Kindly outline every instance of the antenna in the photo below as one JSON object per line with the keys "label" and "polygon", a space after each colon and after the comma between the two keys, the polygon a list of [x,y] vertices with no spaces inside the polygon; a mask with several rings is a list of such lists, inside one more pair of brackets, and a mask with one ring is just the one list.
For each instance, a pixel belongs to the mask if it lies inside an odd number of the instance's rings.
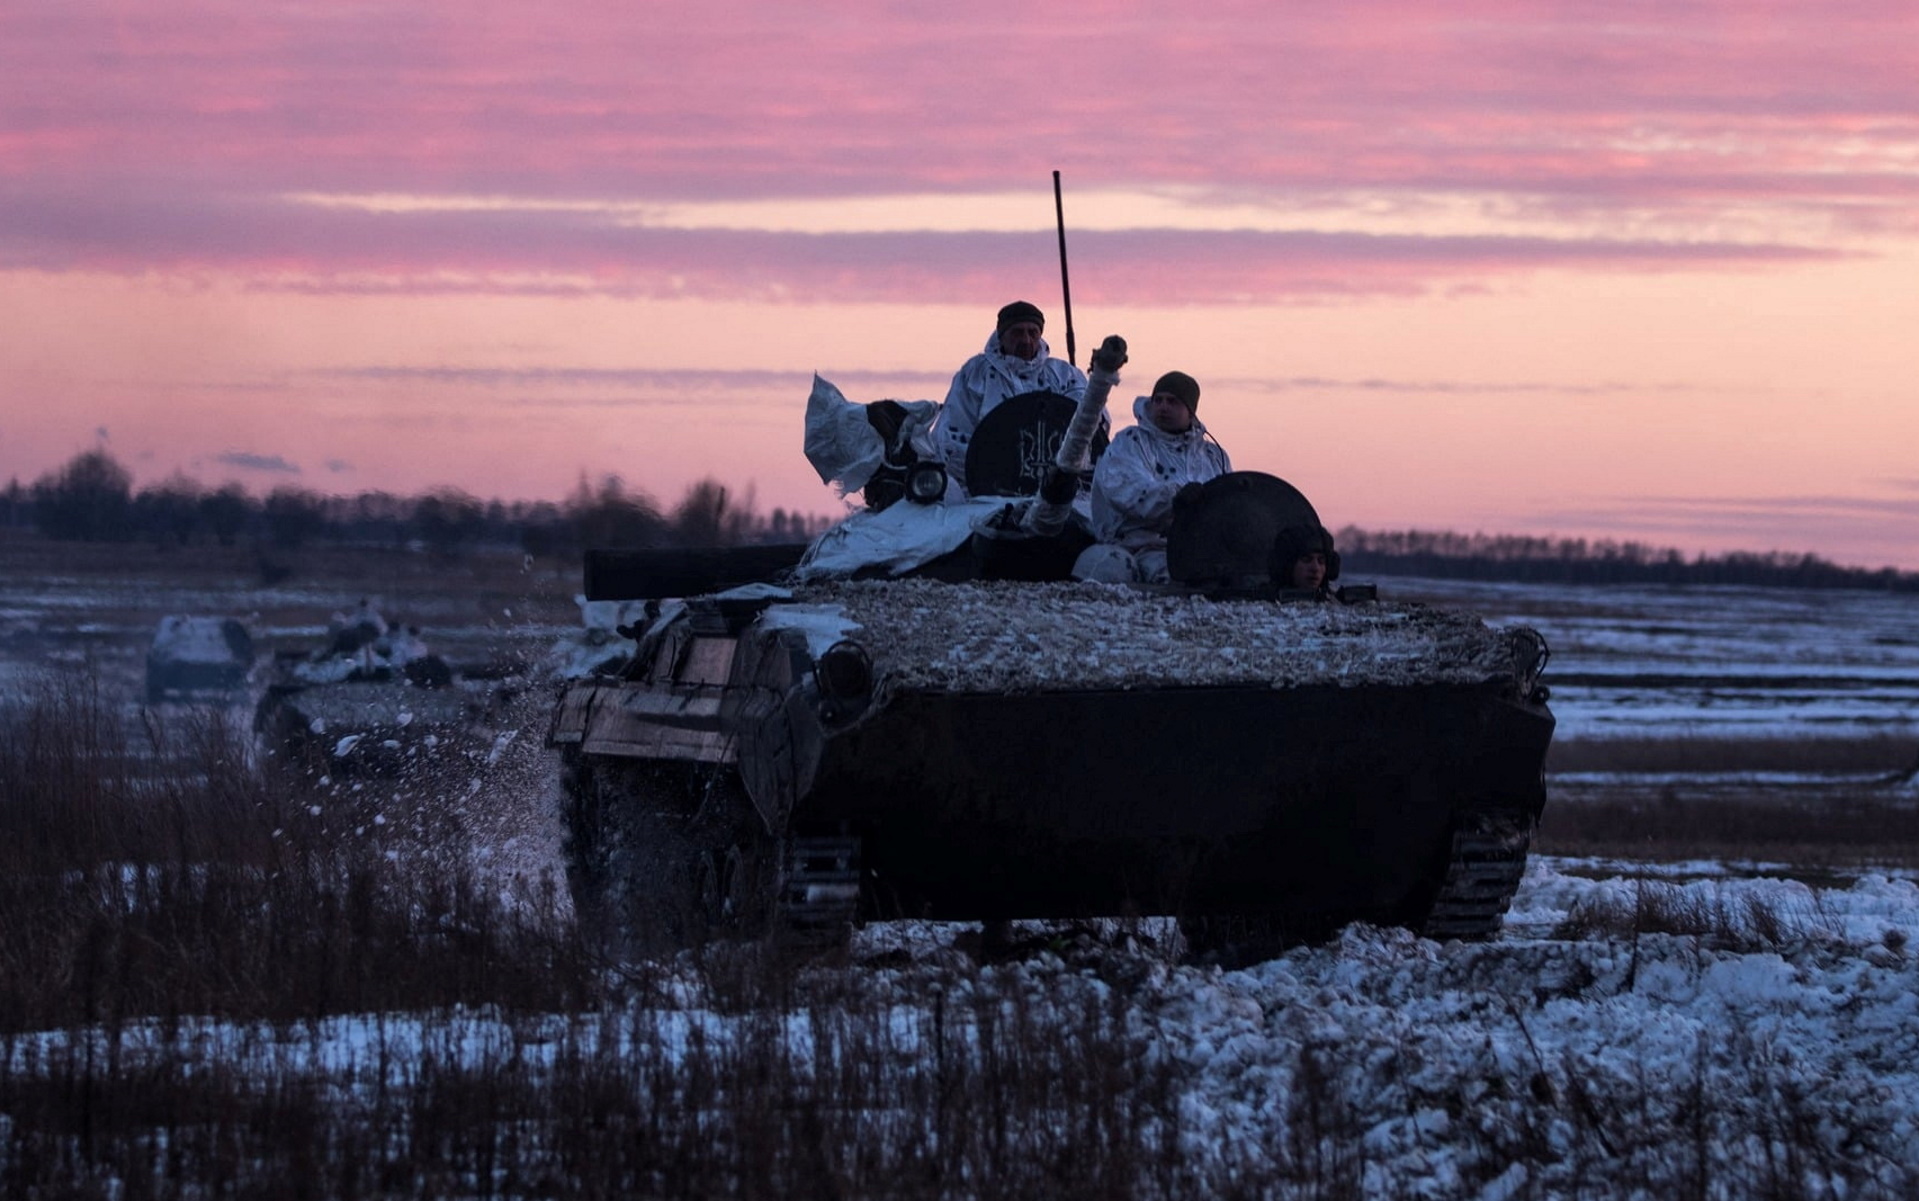
{"label": "antenna", "polygon": [[1065,325],[1067,354],[1069,365],[1076,366],[1076,355],[1071,305],[1060,171],[1054,169],[1052,173],[1055,200]]}

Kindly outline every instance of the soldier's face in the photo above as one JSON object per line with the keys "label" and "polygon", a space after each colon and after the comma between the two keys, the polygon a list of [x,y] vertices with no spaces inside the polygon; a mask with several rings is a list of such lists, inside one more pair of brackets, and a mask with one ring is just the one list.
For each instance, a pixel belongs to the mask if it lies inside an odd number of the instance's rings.
{"label": "soldier's face", "polygon": [[1194,419],[1193,413],[1179,397],[1167,392],[1154,393],[1149,402],[1148,417],[1157,428],[1166,433],[1184,433],[1191,429]]}
{"label": "soldier's face", "polygon": [[1031,322],[1023,322],[1010,325],[999,331],[999,342],[1002,353],[1030,361],[1038,355],[1041,337],[1041,326]]}
{"label": "soldier's face", "polygon": [[1296,589],[1305,590],[1317,590],[1324,583],[1327,569],[1325,555],[1318,551],[1312,551],[1296,560],[1293,569],[1291,586]]}

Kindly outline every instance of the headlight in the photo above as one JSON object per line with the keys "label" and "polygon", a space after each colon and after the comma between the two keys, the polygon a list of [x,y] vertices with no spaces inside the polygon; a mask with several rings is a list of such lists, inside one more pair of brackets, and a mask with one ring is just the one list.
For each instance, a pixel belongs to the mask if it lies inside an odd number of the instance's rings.
{"label": "headlight", "polygon": [[872,663],[868,652],[859,644],[851,640],[840,640],[827,649],[816,662],[815,672],[823,702],[822,711],[829,720],[838,720],[851,715],[864,707],[870,695],[873,683]]}
{"label": "headlight", "polygon": [[940,462],[921,461],[914,464],[908,471],[906,486],[908,498],[917,503],[926,504],[936,503],[942,499],[946,490],[947,480],[945,469]]}

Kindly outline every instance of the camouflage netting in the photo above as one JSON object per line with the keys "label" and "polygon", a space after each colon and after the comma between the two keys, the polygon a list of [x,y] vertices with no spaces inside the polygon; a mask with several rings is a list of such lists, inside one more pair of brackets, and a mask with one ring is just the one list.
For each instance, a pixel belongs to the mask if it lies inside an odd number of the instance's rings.
{"label": "camouflage netting", "polygon": [[1506,634],[1467,614],[1408,604],[1343,605],[1262,601],[1214,601],[1196,596],[1154,594],[1102,584],[939,583],[922,580],[823,583],[794,589],[796,603],[826,613],[839,613],[861,629],[850,634],[873,654],[881,687],[928,687],[974,692],[1017,692],[1063,688],[1128,688],[1165,685],[1470,684],[1515,677],[1514,655]]}

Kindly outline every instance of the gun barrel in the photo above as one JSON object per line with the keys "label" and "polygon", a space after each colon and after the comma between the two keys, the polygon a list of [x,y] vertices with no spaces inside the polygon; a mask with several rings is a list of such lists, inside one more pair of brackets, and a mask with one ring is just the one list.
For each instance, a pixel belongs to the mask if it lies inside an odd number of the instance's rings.
{"label": "gun barrel", "polygon": [[1030,533],[1041,536],[1057,535],[1068,520],[1073,499],[1077,494],[1077,477],[1089,467],[1092,438],[1111,390],[1119,381],[1118,373],[1096,365],[1089,375],[1087,388],[1077,406],[1055,456],[1052,475],[1042,486],[1040,495],[1026,514],[1023,526]]}
{"label": "gun barrel", "polygon": [[1088,388],[1078,403],[1055,458],[1055,464],[1061,471],[1082,472],[1090,465],[1091,442],[1112,387],[1120,381],[1117,374],[1096,367],[1089,375]]}

